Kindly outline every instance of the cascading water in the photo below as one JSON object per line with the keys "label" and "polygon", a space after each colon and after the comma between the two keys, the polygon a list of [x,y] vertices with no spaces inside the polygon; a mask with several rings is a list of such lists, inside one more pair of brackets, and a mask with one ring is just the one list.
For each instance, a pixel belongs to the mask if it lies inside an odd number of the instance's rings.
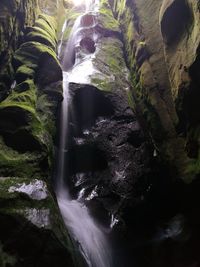
{"label": "cascading water", "polygon": [[[58,158],[57,178],[56,193],[59,206],[64,222],[72,237],[79,245],[80,251],[84,257],[89,267],[111,267],[111,261],[110,250],[106,236],[90,215],[88,210],[81,201],[79,197],[78,200],[72,200],[65,182],[63,181],[67,179],[66,165],[67,159],[66,160],[68,146],[67,142],[68,122],[69,91],[69,86],[70,76],[73,76],[76,71],[76,66],[73,67],[74,64],[73,55],[75,51],[79,36],[79,32],[81,29],[80,25],[82,16],[77,18],[72,29],[67,45],[63,62],[63,81],[64,99],[62,103],[61,114],[61,123],[60,144]],[[87,1],[86,8],[86,12],[95,10],[98,1]]]}

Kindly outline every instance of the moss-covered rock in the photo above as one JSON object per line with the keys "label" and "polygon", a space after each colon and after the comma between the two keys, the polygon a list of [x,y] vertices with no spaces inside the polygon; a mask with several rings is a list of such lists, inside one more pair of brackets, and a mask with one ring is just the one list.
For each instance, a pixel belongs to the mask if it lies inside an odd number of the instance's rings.
{"label": "moss-covered rock", "polygon": [[[29,29],[26,40],[15,53],[13,62],[16,72],[15,76],[16,84],[11,93],[0,105],[1,128],[0,130],[6,145],[10,146],[14,153],[19,153],[19,162],[21,153],[25,153],[25,161],[27,152],[29,157],[35,159],[34,166],[37,166],[30,173],[30,177],[37,175],[40,169],[47,174],[50,170],[48,169],[52,155],[52,146],[53,148],[52,137],[55,132],[55,128],[51,108],[52,105],[57,106],[57,100],[50,104],[48,97],[44,96],[44,91],[39,92],[39,88],[58,81],[62,79],[62,72],[55,52],[56,46],[56,30],[57,24],[55,18],[44,14],[39,16],[34,27]],[[13,164],[11,169],[9,175],[14,175],[16,166],[16,173],[19,173],[21,176],[28,175],[28,172],[20,173],[23,169],[21,164],[20,170],[17,169],[17,164]],[[6,160],[7,158],[9,167],[12,160],[12,152],[9,157],[3,158],[2,172],[6,176]],[[37,161],[34,154],[36,150],[38,154]],[[20,144],[23,139],[24,143]],[[33,156],[31,153],[34,151]],[[41,38],[38,38],[39,34]],[[26,163],[22,160],[21,162]]]}
{"label": "moss-covered rock", "polygon": [[[55,16],[44,14],[39,15],[38,19],[33,26],[35,18],[33,14],[37,14],[36,1],[3,1],[0,5],[0,16],[5,15],[9,20],[8,37],[10,44],[6,43],[7,39],[3,39],[7,30],[0,34],[1,40],[0,48],[0,62],[8,59],[9,63],[0,75],[3,79],[1,89],[4,98],[0,105],[0,214],[0,266],[18,266],[22,267],[31,266],[57,266],[58,262],[60,266],[77,266],[77,262],[80,257],[73,245],[68,233],[62,222],[50,182],[53,153],[53,139],[55,135],[55,118],[58,102],[62,100],[62,89],[60,85],[62,73],[56,53],[57,45],[57,39],[56,35],[57,23]],[[24,30],[24,26],[29,26],[25,29],[26,34],[20,37],[22,43],[19,48],[19,28]],[[11,78],[16,81],[10,86],[11,80],[6,78],[12,73]],[[12,49],[16,50],[13,60],[11,62]],[[5,84],[9,90],[9,94],[4,94]],[[6,47],[9,54],[1,52]],[[23,25],[18,26],[18,18]],[[9,245],[7,240],[13,240]],[[53,0],[52,5],[57,8]],[[31,21],[28,21],[30,13]],[[12,62],[14,69],[10,67]]]}
{"label": "moss-covered rock", "polygon": [[[37,177],[42,174],[41,173],[41,169],[39,165],[39,162],[43,162],[45,156],[38,152],[31,153],[31,152],[20,153],[10,147],[6,146],[4,142],[1,137],[0,146],[1,146],[0,159],[0,175],[3,176],[9,176],[13,177],[18,176],[23,177],[27,177],[27,176],[31,178],[33,177]],[[46,171],[44,168],[43,170],[44,174]],[[22,141],[20,140],[20,142],[24,142]]]}
{"label": "moss-covered rock", "polygon": [[92,76],[92,83],[102,90],[107,91],[116,91],[120,88],[124,91],[129,90],[128,77],[128,71],[123,58],[123,54],[122,45],[121,41],[116,38],[109,37],[107,38],[102,38],[97,45],[97,47],[94,60],[93,59],[93,64],[96,70]]}
{"label": "moss-covered rock", "polygon": [[[13,81],[13,77],[14,73],[11,66],[12,66],[11,60],[15,50],[18,48],[23,38],[23,32],[26,26],[32,26],[34,22],[38,12],[37,5],[37,1],[33,0],[24,1],[16,1],[10,0],[12,1],[1,1],[0,6],[0,16],[1,18],[0,23],[0,80],[2,84],[1,89],[1,93],[0,100],[5,98],[6,95],[9,91],[11,85]],[[4,77],[1,76],[4,73]]]}
{"label": "moss-covered rock", "polygon": [[[14,175],[15,171],[20,176],[28,175],[28,171],[23,173],[23,164],[30,160],[31,164],[27,164],[30,168],[30,177],[37,176],[40,171],[46,175],[49,171],[49,166],[52,155],[52,136],[55,132],[54,123],[51,108],[52,105],[57,106],[57,100],[51,105],[48,98],[44,95],[44,91],[38,92],[43,85],[47,86],[53,82],[56,82],[62,79],[62,72],[56,54],[56,43],[57,45],[56,33],[57,23],[55,17],[45,14],[41,14],[33,27],[28,28],[25,41],[15,53],[13,61],[14,68],[16,72],[15,77],[16,83],[8,97],[4,101],[0,103],[0,115],[1,119],[0,132],[2,136],[2,140],[3,152],[8,145],[9,156],[2,153],[2,160],[1,173],[4,175]],[[15,163],[14,157],[17,155]],[[6,160],[8,165],[6,168]],[[34,167],[31,169],[32,163]],[[16,5],[15,9],[19,8]]]}
{"label": "moss-covered rock", "polygon": [[[157,147],[163,160],[165,159],[172,168],[177,170],[178,176],[188,181],[186,173],[191,161],[190,157],[185,148],[187,138],[179,142],[179,135],[181,130],[184,137],[188,124],[193,123],[193,130],[197,125],[197,116],[195,114],[199,113],[196,100],[200,96],[197,92],[196,85],[190,83],[190,78],[188,73],[192,76],[199,65],[197,59],[195,64],[191,65],[194,60],[197,46],[199,46],[199,39],[197,36],[197,25],[199,25],[199,19],[196,15],[197,13],[197,3],[182,1],[162,1],[152,0],[147,2],[142,0],[130,1],[109,1],[116,19],[117,19],[122,30],[127,59],[131,72],[133,87],[133,93],[138,107],[143,118],[152,143]],[[191,93],[187,93],[187,88],[191,88]],[[191,118],[185,117],[186,113],[190,114]],[[189,101],[194,103],[190,106]],[[174,152],[179,150],[179,154]],[[189,66],[192,66],[190,71]]]}
{"label": "moss-covered rock", "polygon": [[21,65],[23,66],[20,66],[17,70],[15,77],[17,83],[19,84],[26,80],[27,79],[33,79],[35,73],[33,69],[30,68],[25,65]]}
{"label": "moss-covered rock", "polygon": [[108,32],[114,32],[119,33],[119,23],[114,17],[112,13],[112,11],[109,4],[108,0],[101,0],[100,3],[98,15],[98,25],[104,29]]}
{"label": "moss-covered rock", "polygon": [[[13,266],[17,266],[18,263],[22,266],[28,266],[31,264],[36,264],[39,266],[56,266],[58,261],[59,261],[60,266],[74,266],[73,257],[76,253],[76,251],[63,223],[60,216],[59,211],[54,198],[44,180],[38,179],[30,181],[30,178],[8,177],[4,178],[0,177],[0,200],[1,206],[0,210],[1,224],[1,241],[3,243],[10,238],[10,246],[3,245],[4,252],[13,257]],[[23,228],[23,232],[19,230]]]}
{"label": "moss-covered rock", "polygon": [[39,16],[35,23],[35,26],[31,28],[29,28],[29,31],[26,36],[26,40],[29,41],[34,41],[39,42],[48,46],[55,50],[57,42],[56,33],[57,26],[57,22],[55,17],[42,14],[43,15],[39,15]]}

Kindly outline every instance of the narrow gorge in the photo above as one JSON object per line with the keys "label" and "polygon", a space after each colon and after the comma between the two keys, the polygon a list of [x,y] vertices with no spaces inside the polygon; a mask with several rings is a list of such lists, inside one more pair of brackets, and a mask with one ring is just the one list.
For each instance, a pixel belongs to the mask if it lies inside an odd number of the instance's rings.
{"label": "narrow gorge", "polygon": [[200,260],[200,89],[200,18],[200,0],[1,0],[0,5],[0,267],[200,267]]}

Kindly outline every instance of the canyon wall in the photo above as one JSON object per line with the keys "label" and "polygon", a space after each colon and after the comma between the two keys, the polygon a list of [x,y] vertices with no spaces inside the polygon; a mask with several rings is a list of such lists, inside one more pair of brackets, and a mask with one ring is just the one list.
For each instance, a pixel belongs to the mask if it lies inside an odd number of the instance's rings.
{"label": "canyon wall", "polygon": [[1,34],[0,51],[0,57],[1,61],[0,70],[1,81],[0,86],[0,95],[1,99],[0,108],[0,236],[0,266],[57,266],[58,261],[60,266],[74,266],[79,260],[79,251],[74,259],[76,251],[62,220],[52,187],[52,169],[54,161],[54,141],[56,130],[56,120],[58,105],[62,99],[62,71],[57,56],[57,13],[58,9],[54,1],[42,3],[33,0],[29,1],[0,1],[0,30]]}
{"label": "canyon wall", "polygon": [[198,103],[199,93],[198,86],[199,82],[197,76],[198,69],[199,45],[199,4],[195,1],[144,1],[114,1],[110,0],[111,7],[116,18],[119,22],[122,30],[128,64],[131,70],[131,77],[136,90],[133,93],[141,110],[142,115],[145,119],[150,136],[155,144],[155,148],[162,157],[177,170],[177,176],[188,182],[195,178],[199,171],[199,107]]}
{"label": "canyon wall", "polygon": [[[116,256],[115,265],[126,266],[170,267],[174,266],[189,267],[198,266],[200,261],[198,248],[200,239],[199,194],[200,187],[199,180],[200,165],[199,140],[199,80],[200,6],[198,1],[187,0],[101,0],[99,14],[95,19],[94,31],[97,39],[93,40],[90,30],[85,31],[72,58],[72,62],[76,55],[80,62],[86,56],[94,53],[93,64],[96,70],[87,82],[70,82],[71,104],[74,108],[74,113],[70,115],[69,139],[70,149],[69,187],[73,197],[79,196],[90,210],[95,219],[109,229],[114,248],[121,253],[122,264]],[[60,63],[64,57],[64,49],[75,20],[82,10],[75,10],[69,1],[1,1],[0,6],[0,178],[0,265],[21,267],[34,266],[56,266],[59,260],[59,266],[85,266],[64,226],[57,205],[52,187],[57,146],[59,142],[57,137],[59,109],[62,98],[62,71]],[[83,27],[89,28],[93,22],[93,15],[83,18]],[[66,18],[67,27],[62,36],[62,27]]]}

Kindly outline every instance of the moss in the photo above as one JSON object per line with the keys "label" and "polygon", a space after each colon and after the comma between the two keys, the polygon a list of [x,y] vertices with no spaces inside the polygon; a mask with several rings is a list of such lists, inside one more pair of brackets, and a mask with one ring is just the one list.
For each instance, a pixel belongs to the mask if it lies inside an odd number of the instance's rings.
{"label": "moss", "polygon": [[105,64],[105,70],[101,70],[106,72],[107,67],[109,68],[107,72],[107,74],[112,75],[112,74],[116,76],[122,72],[122,70],[126,68],[124,61],[122,49],[122,45],[120,41],[114,38],[104,38],[106,39],[102,39],[102,41],[100,44],[100,49],[98,52],[97,59],[97,61],[96,65],[98,70],[98,66],[101,61]]}
{"label": "moss", "polygon": [[5,176],[32,177],[37,177],[40,175],[41,171],[39,167],[39,163],[43,157],[43,155],[39,153],[28,153],[30,152],[24,153],[20,153],[5,145],[2,138],[0,138],[0,174],[1,176]]}
{"label": "moss", "polygon": [[52,108],[53,104],[49,102],[47,95],[43,94],[40,94],[37,98],[36,109],[37,113],[41,120],[44,125],[44,127],[47,131],[47,132],[51,133],[51,136],[54,136],[56,132],[55,125],[53,118],[54,118],[52,112]]}
{"label": "moss", "polygon": [[[112,91],[114,86],[113,87],[112,85],[110,82],[105,79],[96,78],[92,78],[91,83],[99,89],[103,91],[110,92]],[[113,84],[114,85],[114,82]]]}
{"label": "moss", "polygon": [[115,12],[117,12],[119,18],[121,16],[124,11],[125,9],[126,11],[126,0],[122,0],[120,1],[116,1],[115,6]]}
{"label": "moss", "polygon": [[194,159],[189,161],[189,162],[186,166],[185,173],[183,174],[185,174],[184,178],[185,182],[190,183],[200,175],[200,153],[199,151],[198,159]]}
{"label": "moss", "polygon": [[14,51],[18,48],[21,41],[21,36],[24,29],[24,25],[27,26],[32,26],[34,20],[37,12],[37,5],[36,1],[30,0],[28,1],[23,1],[23,3],[19,3],[18,1],[1,1],[0,6],[1,19],[0,32],[0,72],[6,74],[10,79],[12,81],[10,70],[8,70],[12,68],[11,58],[13,57]]}
{"label": "moss", "polygon": [[115,19],[114,18],[111,9],[107,0],[103,0],[100,2],[99,17],[99,23],[104,29],[112,31],[119,32],[119,24],[117,20]]}
{"label": "moss", "polygon": [[72,27],[68,26],[64,32],[63,36],[63,40],[66,41],[68,40],[72,29]]}
{"label": "moss", "polygon": [[[12,116],[24,118],[25,122],[17,127],[15,130],[16,131],[23,128],[27,130],[33,139],[37,140],[43,149],[44,154],[48,152],[51,155],[52,145],[52,137],[54,126],[53,128],[54,123],[52,119],[52,114],[49,109],[47,112],[47,106],[48,100],[46,103],[42,103],[43,107],[42,111],[38,111],[38,103],[36,106],[36,98],[37,100],[36,94],[34,90],[28,90],[21,93],[15,92],[8,96],[8,98],[0,104],[0,112],[4,112],[4,114],[12,112]],[[10,117],[9,118],[8,122],[12,123],[13,119],[14,118]]]}
{"label": "moss", "polygon": [[[50,16],[46,14],[40,14],[38,17],[38,19],[35,24],[35,26],[42,25],[43,25],[44,28],[43,29],[49,31],[50,35],[54,32],[56,31],[57,25],[57,21],[55,16]],[[40,27],[42,28],[42,26]]]}
{"label": "moss", "polygon": [[47,33],[46,31],[38,27],[34,27],[32,31],[27,34],[26,39],[29,41],[35,41],[41,43],[50,47],[54,49],[56,48],[56,38],[54,38],[48,34]]}
{"label": "moss", "polygon": [[4,101],[0,103],[0,110],[4,108],[16,107],[21,108],[35,115],[35,111],[36,95],[34,91],[30,89],[23,92],[18,93],[18,92],[13,91]]}
{"label": "moss", "polygon": [[3,199],[12,199],[16,198],[19,194],[18,192],[9,193],[8,191],[10,187],[18,185],[18,183],[23,184],[23,183],[28,184],[30,183],[30,179],[25,178],[13,177],[5,177],[0,179],[0,202],[2,198]]}
{"label": "moss", "polygon": [[[13,186],[18,187],[23,184],[29,185],[31,182],[30,178],[12,177],[8,177],[6,178],[0,179],[0,203],[2,204],[0,210],[1,214],[15,216],[13,217],[23,216],[26,220],[26,213],[27,209],[32,209],[41,210],[48,209],[50,212],[50,227],[52,232],[56,235],[59,240],[67,249],[71,251],[71,253],[75,252],[74,248],[68,233],[64,225],[62,220],[55,200],[48,188],[48,184],[46,182],[47,188],[47,198],[40,200],[35,200],[31,198],[26,194],[21,192],[8,192],[9,188]],[[39,180],[42,180],[42,177],[38,177]]]}
{"label": "moss", "polygon": [[133,98],[133,96],[131,90],[127,90],[128,103],[132,110],[135,111],[135,102]]}
{"label": "moss", "polygon": [[26,38],[28,41],[38,42],[45,45],[50,47],[54,50],[55,50],[57,41],[56,35],[56,31],[57,23],[55,17],[50,16],[43,14],[44,15],[40,15],[34,26],[35,27],[33,27],[29,29],[29,33],[27,34]]}
{"label": "moss", "polygon": [[18,83],[30,78],[33,78],[35,73],[33,69],[25,65],[21,65],[17,70],[15,76],[15,78]]}
{"label": "moss", "polygon": [[16,52],[14,58],[15,65],[19,67],[19,66],[24,65],[33,69],[37,68],[38,66],[38,62],[42,54],[46,54],[53,58],[58,66],[59,64],[59,63],[57,59],[55,51],[47,46],[38,42],[31,41],[23,44]]}
{"label": "moss", "polygon": [[33,79],[25,79],[24,81],[18,84],[17,85],[14,89],[14,91],[19,93],[30,90],[31,91],[35,90],[35,86],[36,87],[34,83]]}
{"label": "moss", "polygon": [[[129,88],[128,79],[128,72],[124,60],[122,47],[122,43],[116,38],[110,37],[102,38],[98,45],[95,59],[92,63],[97,71],[97,73],[92,75],[92,83],[98,87],[102,90],[107,91],[112,91],[116,90],[116,91],[120,88],[125,91]],[[99,70],[101,74],[98,73]]]}

